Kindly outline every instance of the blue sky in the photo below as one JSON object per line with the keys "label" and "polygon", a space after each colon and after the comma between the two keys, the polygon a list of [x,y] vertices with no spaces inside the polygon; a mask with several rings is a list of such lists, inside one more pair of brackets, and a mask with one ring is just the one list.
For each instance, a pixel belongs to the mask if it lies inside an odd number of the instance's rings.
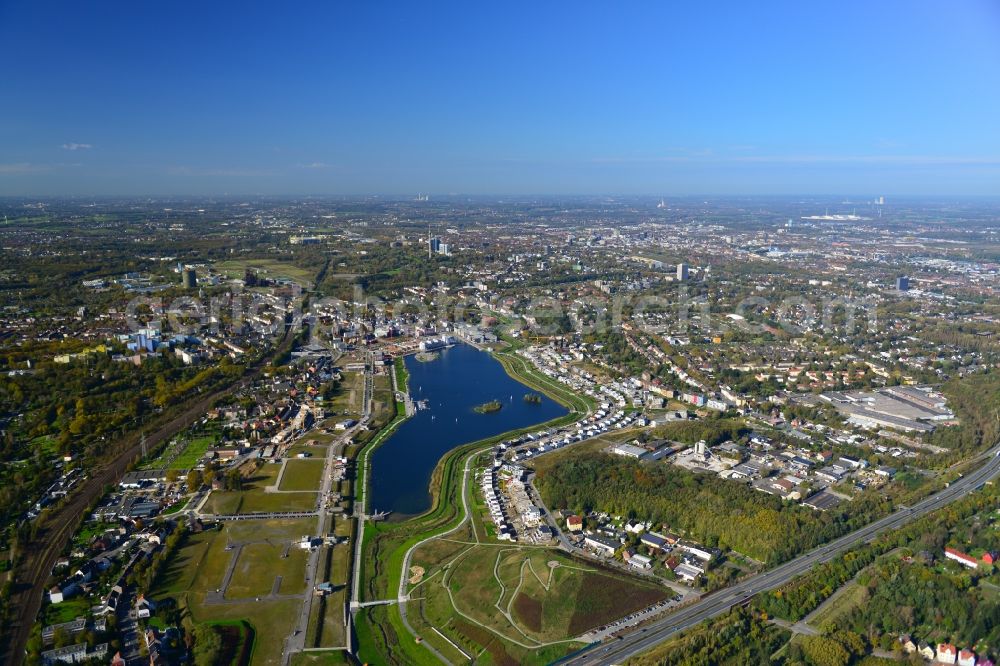
{"label": "blue sky", "polygon": [[293,2],[62,2],[0,0],[0,194],[412,193],[713,194],[1000,194],[1000,4],[992,0],[642,3],[580,2],[487,3]]}

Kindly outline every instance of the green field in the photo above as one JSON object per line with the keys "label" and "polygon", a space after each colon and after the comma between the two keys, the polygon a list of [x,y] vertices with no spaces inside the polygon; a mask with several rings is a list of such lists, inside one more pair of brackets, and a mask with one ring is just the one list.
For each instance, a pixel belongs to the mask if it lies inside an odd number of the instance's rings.
{"label": "green field", "polygon": [[[251,624],[257,635],[251,664],[256,665],[280,663],[283,637],[290,633],[301,604],[300,598],[272,600],[266,598],[270,593],[277,575],[283,576],[278,594],[301,594],[305,589],[304,577],[306,552],[293,546],[289,549],[287,558],[281,558],[287,544],[315,530],[315,521],[311,519],[225,522],[220,529],[212,529],[189,535],[167,564],[150,593],[155,598],[173,598],[184,608],[189,610],[195,622],[217,622],[245,620]],[[239,557],[225,603],[211,603],[210,595],[220,589],[227,569],[236,551],[226,546],[237,543],[246,543]]]}
{"label": "green field", "polygon": [[[266,463],[244,480],[242,491],[212,491],[203,508],[205,512],[221,515],[228,515],[263,512],[287,512],[310,511],[315,509],[318,492],[269,492],[267,488],[275,486],[280,469],[280,464]],[[317,464],[322,461],[296,460],[289,462]]]}
{"label": "green field", "polygon": [[311,287],[313,281],[316,276],[315,271],[297,266],[289,263],[270,259],[237,259],[218,263],[213,267],[218,271],[236,278],[242,278],[248,269],[261,273],[265,277],[271,279],[287,278],[304,287]]}
{"label": "green field", "polygon": [[612,445],[635,438],[642,429],[624,429],[614,431],[547,453],[543,456],[526,461],[525,464],[540,472],[551,469],[572,458],[581,457],[596,453]]}
{"label": "green field", "polygon": [[560,552],[545,548],[489,545],[466,546],[455,544],[461,547],[452,554],[446,546],[444,558],[434,562],[435,554],[427,553],[413,560],[426,568],[425,583],[418,583],[419,594],[412,595],[424,598],[421,611],[434,626],[442,626],[459,619],[488,630],[496,635],[537,647],[550,643],[577,639],[589,630],[668,597],[668,590],[569,558]]}
{"label": "green field", "polygon": [[240,509],[240,513],[253,513],[274,511],[279,512],[292,512],[311,511],[316,508],[318,493],[314,492],[297,492],[295,493],[273,493],[269,494],[259,493],[245,494]]}
{"label": "green field", "polygon": [[364,373],[344,371],[342,375],[342,379],[335,395],[326,405],[327,409],[334,414],[333,421],[335,422],[347,418],[360,419],[363,406]]}
{"label": "green field", "polygon": [[[226,592],[226,599],[237,599],[269,595],[277,584],[276,594],[301,594],[305,589],[304,574],[308,551],[294,546],[287,548],[287,542],[245,544],[240,552],[232,582]],[[281,577],[280,584],[274,579]]]}
{"label": "green field", "polygon": [[834,623],[852,610],[866,598],[866,588],[855,581],[851,581],[838,590],[817,609],[816,614],[808,619],[808,624],[818,629]]}
{"label": "green field", "polygon": [[331,651],[302,653],[296,653],[291,660],[292,666],[332,666],[353,663],[344,651],[336,650]]}
{"label": "green field", "polygon": [[71,621],[79,617],[88,615],[91,605],[88,600],[82,597],[76,597],[57,604],[46,604],[44,611],[44,616],[45,624],[57,624]]}
{"label": "green field", "polygon": [[205,512],[221,515],[229,515],[268,512],[293,512],[310,511],[315,510],[318,492],[268,493],[264,492],[213,491],[203,507]]}
{"label": "green field", "polygon": [[233,515],[239,512],[242,500],[242,495],[240,492],[218,491],[212,491],[202,507],[202,510],[207,513],[219,515]]}
{"label": "green field", "polygon": [[203,458],[208,449],[218,444],[221,438],[221,424],[213,421],[187,431],[184,435],[173,440],[165,446],[157,457],[146,462],[143,467],[147,469],[162,469],[188,470],[196,466]]}
{"label": "green field", "polygon": [[203,457],[208,449],[216,444],[219,439],[215,436],[202,436],[190,440],[184,450],[173,461],[170,465],[170,469],[188,470],[196,466]]}
{"label": "green field", "polygon": [[319,444],[307,444],[306,441],[314,440],[318,440],[322,437],[326,440],[332,440],[332,436],[318,434],[306,439],[304,442],[295,444],[288,449],[286,456],[293,457],[300,453],[309,453],[311,459],[320,459],[326,456],[328,448],[328,441],[324,441]]}
{"label": "green field", "polygon": [[408,374],[403,357],[397,357],[394,362],[393,371],[395,373],[396,385],[400,391],[404,391],[407,389],[408,379]]}
{"label": "green field", "polygon": [[244,620],[236,620],[234,621],[223,621],[210,623],[222,639],[222,649],[216,662],[220,665],[239,666],[246,663],[252,653],[253,645],[255,638],[255,631],[252,625]]}
{"label": "green field", "polygon": [[38,450],[48,456],[54,456],[58,447],[58,442],[52,435],[44,435],[31,439],[30,446],[32,450]]}
{"label": "green field", "polygon": [[320,488],[325,461],[321,459],[290,459],[285,462],[285,468],[281,478],[279,489],[285,491],[305,491],[316,490]]}

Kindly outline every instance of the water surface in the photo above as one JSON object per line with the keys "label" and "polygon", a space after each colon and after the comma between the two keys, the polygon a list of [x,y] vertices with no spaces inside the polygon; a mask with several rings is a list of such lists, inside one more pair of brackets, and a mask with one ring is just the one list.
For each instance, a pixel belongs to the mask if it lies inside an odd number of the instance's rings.
{"label": "water surface", "polygon": [[[535,392],[507,375],[500,363],[487,353],[463,344],[442,351],[438,359],[423,363],[410,356],[405,358],[409,379],[410,393],[414,400],[428,400],[428,406],[406,421],[371,455],[369,511],[386,510],[398,514],[413,515],[430,508],[429,484],[433,469],[444,454],[457,446],[496,435],[511,430],[535,425],[566,414],[566,408],[544,395],[538,405],[523,400],[525,394]],[[504,405],[498,412],[477,414],[473,407],[495,399]]]}

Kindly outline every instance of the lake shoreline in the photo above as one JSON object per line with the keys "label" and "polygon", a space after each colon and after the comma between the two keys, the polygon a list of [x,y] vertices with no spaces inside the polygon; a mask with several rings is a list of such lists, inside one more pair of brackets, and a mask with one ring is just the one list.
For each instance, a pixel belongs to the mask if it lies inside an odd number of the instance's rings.
{"label": "lake shoreline", "polygon": [[[371,453],[369,486],[370,509],[391,511],[394,518],[404,520],[425,513],[434,504],[435,471],[450,452],[467,444],[543,424],[568,414],[571,410],[559,401],[547,396],[538,404],[522,400],[526,389],[538,391],[538,387],[528,386],[513,376],[495,356],[468,345],[460,344],[442,351],[440,358],[430,362],[419,362],[407,356],[404,360],[408,374],[409,394],[413,400],[424,401],[428,406],[404,421]],[[502,395],[502,409],[489,412],[489,419],[473,412],[475,407],[495,400]]]}

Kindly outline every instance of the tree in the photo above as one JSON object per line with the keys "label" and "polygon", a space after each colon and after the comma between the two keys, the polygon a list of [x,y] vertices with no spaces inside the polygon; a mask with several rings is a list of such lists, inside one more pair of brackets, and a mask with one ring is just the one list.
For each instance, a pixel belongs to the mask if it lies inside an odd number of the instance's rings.
{"label": "tree", "polygon": [[64,627],[57,627],[53,633],[53,641],[54,647],[59,648],[64,647],[71,644],[72,638]]}
{"label": "tree", "polygon": [[193,635],[194,641],[194,646],[192,655],[194,659],[194,663],[201,664],[209,664],[216,663],[222,647],[221,639],[219,635],[211,625],[199,624],[194,627]]}
{"label": "tree", "polygon": [[849,663],[851,655],[843,646],[833,639],[822,636],[810,636],[802,639],[802,647],[804,655],[809,663],[819,666],[845,666]]}
{"label": "tree", "polygon": [[187,475],[187,484],[189,491],[195,491],[201,487],[203,483],[203,477],[201,471],[192,468]]}
{"label": "tree", "polygon": [[231,469],[225,473],[224,484],[226,490],[232,490],[237,491],[242,489],[242,477],[238,469]]}

